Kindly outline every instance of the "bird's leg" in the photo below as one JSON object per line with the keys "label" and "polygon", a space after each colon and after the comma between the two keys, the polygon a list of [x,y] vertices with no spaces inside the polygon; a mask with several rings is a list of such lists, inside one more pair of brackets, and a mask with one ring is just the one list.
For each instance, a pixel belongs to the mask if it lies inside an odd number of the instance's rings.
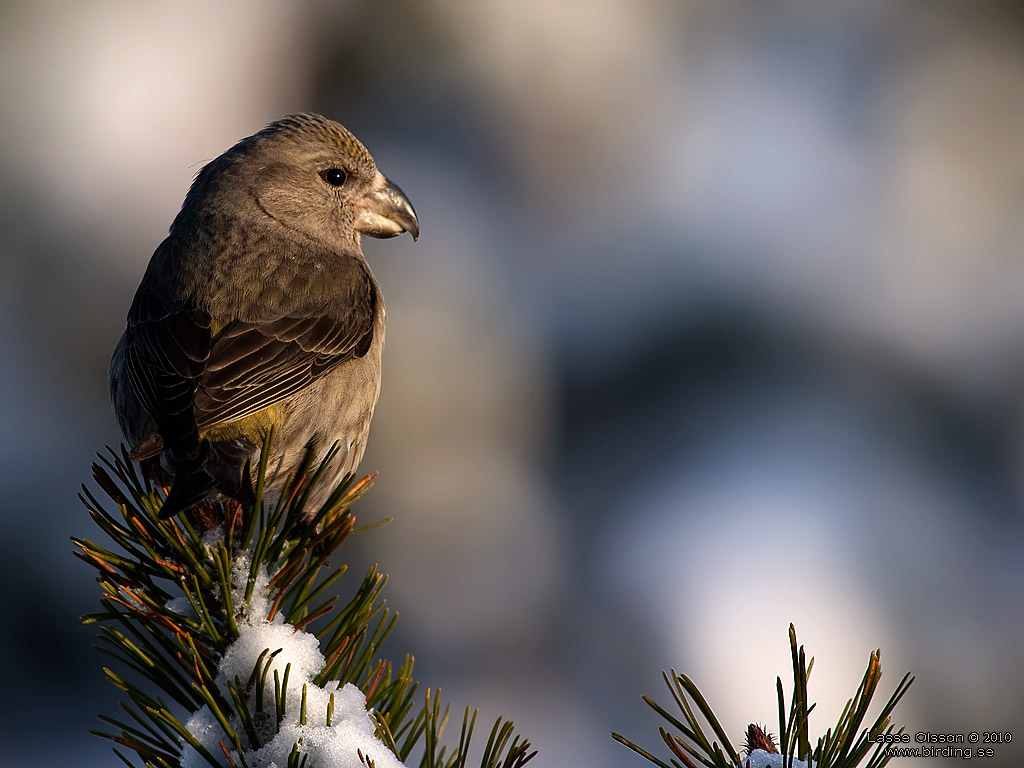
{"label": "bird's leg", "polygon": [[224,525],[225,531],[230,530],[233,536],[237,536],[241,534],[243,526],[243,504],[236,499],[228,498],[223,503],[225,518]]}
{"label": "bird's leg", "polygon": [[217,502],[207,501],[200,502],[188,508],[184,512],[190,524],[202,535],[222,527],[225,533],[229,528],[233,536],[241,533],[243,526],[243,504],[233,498],[225,498]]}
{"label": "bird's leg", "polygon": [[222,515],[220,510],[218,510],[218,504],[207,501],[202,501],[184,510],[184,512],[190,524],[203,536],[210,531],[220,527],[222,522]]}

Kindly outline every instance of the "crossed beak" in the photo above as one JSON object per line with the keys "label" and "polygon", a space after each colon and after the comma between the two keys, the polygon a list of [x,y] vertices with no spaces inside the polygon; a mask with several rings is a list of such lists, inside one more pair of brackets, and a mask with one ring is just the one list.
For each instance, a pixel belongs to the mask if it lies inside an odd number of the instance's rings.
{"label": "crossed beak", "polygon": [[362,199],[356,222],[357,231],[376,238],[390,238],[406,232],[410,233],[415,241],[419,233],[419,225],[416,213],[411,203],[400,188],[378,172],[376,180],[367,195]]}

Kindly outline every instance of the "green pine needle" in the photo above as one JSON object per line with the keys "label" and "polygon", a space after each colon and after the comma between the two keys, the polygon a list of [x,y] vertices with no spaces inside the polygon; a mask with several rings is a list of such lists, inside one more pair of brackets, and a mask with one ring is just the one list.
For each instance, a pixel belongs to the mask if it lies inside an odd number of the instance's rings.
{"label": "green pine needle", "polygon": [[[457,745],[443,744],[450,707],[429,691],[420,703],[411,654],[396,668],[379,654],[398,617],[386,609],[382,593],[388,577],[373,567],[357,582],[346,582],[347,566],[330,568],[327,561],[356,529],[350,505],[372,486],[372,475],[356,483],[347,477],[318,510],[306,509],[337,451],[334,447],[318,462],[312,449],[271,508],[265,502],[265,481],[272,434],[266,436],[255,486],[256,504],[246,508],[234,502],[207,504],[169,520],[159,518],[165,493],[140,476],[124,449],[103,455],[92,469],[100,494],[84,486],[80,497],[96,527],[108,541],[102,545],[85,538],[73,538],[76,556],[95,570],[103,609],[83,617],[83,623],[100,625],[100,649],[115,660],[105,671],[108,681],[124,693],[123,718],[100,717],[113,731],[95,733],[115,743],[115,755],[127,765],[135,765],[121,749],[152,768],[178,768],[183,743],[189,745],[212,767],[245,768],[245,754],[270,741],[285,713],[290,664],[280,673],[274,669],[274,701],[263,701],[263,692],[278,649],[265,649],[247,679],[236,677],[222,688],[218,680],[218,661],[240,632],[239,622],[252,614],[258,581],[269,576],[270,614],[318,636],[327,663],[314,681],[315,685],[355,683],[364,693],[380,739],[407,765],[425,768],[466,768],[477,711],[466,708]],[[483,768],[522,768],[535,754],[507,721],[496,721],[479,764]],[[183,723],[205,705],[227,736],[216,751],[205,748]],[[303,768],[309,756],[298,742],[287,759],[289,768]],[[307,723],[305,683],[299,707],[300,724]],[[334,723],[334,693],[327,708],[327,725]],[[351,597],[339,607],[338,594],[346,585]]]}
{"label": "green pine needle", "polygon": [[[891,723],[891,715],[915,678],[906,674],[870,726],[866,728],[862,726],[881,677],[880,649],[870,653],[866,672],[853,698],[848,701],[836,725],[819,738],[813,750],[809,738],[809,716],[815,705],[808,703],[807,686],[814,660],[807,658],[803,646],[798,646],[795,627],[789,626],[794,686],[788,709],[781,678],[777,679],[779,733],[779,747],[790,763],[795,758],[803,761],[812,760],[816,768],[857,768],[867,760],[863,768],[882,768],[890,758],[885,745],[874,740],[881,734],[903,733]],[[743,761],[731,745],[726,732],[695,684],[686,675],[680,675],[674,671],[663,676],[675,704],[682,714],[682,720],[646,696],[642,699],[677,732],[659,728],[661,739],[673,755],[666,761],[617,733],[611,737],[659,768],[737,768]],[[719,740],[711,741],[704,729],[705,722]],[[755,726],[751,726],[750,732],[758,731],[759,738],[772,742]]]}

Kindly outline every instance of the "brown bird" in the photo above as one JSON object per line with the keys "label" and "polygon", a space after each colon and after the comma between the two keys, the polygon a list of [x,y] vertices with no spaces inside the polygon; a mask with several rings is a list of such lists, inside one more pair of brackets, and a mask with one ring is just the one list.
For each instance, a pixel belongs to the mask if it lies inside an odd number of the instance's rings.
{"label": "brown bird", "polygon": [[200,502],[224,496],[246,503],[253,501],[253,473],[266,432],[275,428],[265,488],[278,491],[312,445],[340,447],[319,497],[311,499],[311,515],[344,474],[354,472],[363,455],[379,389],[386,314],[379,287],[361,251],[361,235],[386,238],[406,232],[418,238],[419,220],[404,193],[377,170],[374,160],[362,144],[342,125],[312,113],[285,117],[233,146],[199,171],[166,238],[155,251],[129,310],[126,329],[114,351],[110,367],[111,396],[117,418],[134,460],[146,460],[152,474],[169,473],[174,480],[162,512],[167,517]]}

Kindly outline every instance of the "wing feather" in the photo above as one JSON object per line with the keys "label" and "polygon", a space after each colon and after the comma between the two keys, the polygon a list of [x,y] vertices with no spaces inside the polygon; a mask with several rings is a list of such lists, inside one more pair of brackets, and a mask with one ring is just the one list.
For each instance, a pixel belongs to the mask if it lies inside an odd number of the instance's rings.
{"label": "wing feather", "polygon": [[252,415],[296,394],[339,365],[366,354],[372,341],[374,320],[379,300],[375,283],[362,263],[346,274],[345,300],[304,308],[293,300],[286,312],[266,307],[267,318],[230,320],[214,335],[210,314],[185,301],[168,297],[164,281],[144,281],[130,310],[125,357],[126,373],[143,406],[154,418],[165,445],[190,455],[199,445],[198,432]]}

